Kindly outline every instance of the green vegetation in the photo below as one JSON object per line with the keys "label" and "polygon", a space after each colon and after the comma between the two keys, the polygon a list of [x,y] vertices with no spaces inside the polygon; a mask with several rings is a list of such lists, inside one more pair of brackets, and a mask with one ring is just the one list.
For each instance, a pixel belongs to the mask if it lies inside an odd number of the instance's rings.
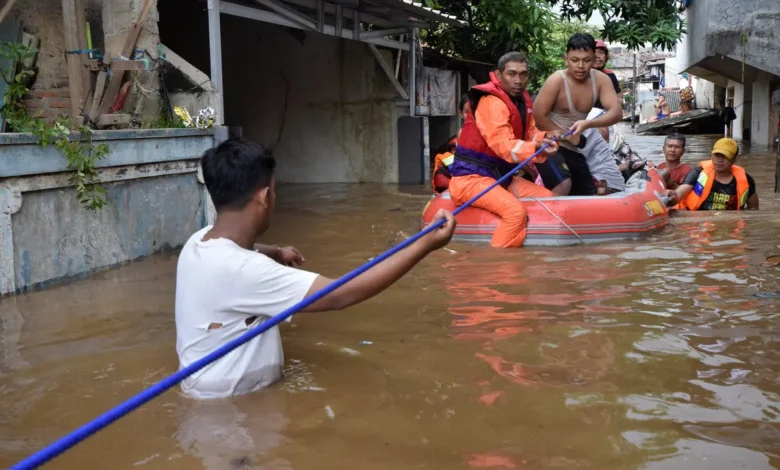
{"label": "green vegetation", "polygon": [[[504,53],[514,50],[524,52],[528,57],[532,72],[532,81],[528,86],[533,90],[538,89],[542,80],[554,70],[562,68],[566,39],[576,31],[588,32],[608,42],[619,42],[633,49],[649,44],[655,47],[672,49],[685,31],[683,19],[679,15],[674,0],[425,0],[429,6],[444,9],[469,23],[461,28],[444,25],[424,33],[427,45],[446,55],[493,64]],[[602,31],[585,23],[595,12],[599,12],[606,22]],[[554,12],[553,7],[560,7],[560,16]]]}
{"label": "green vegetation", "polygon": [[[3,71],[2,78],[8,85],[3,101],[0,113],[10,127],[17,132],[29,132],[36,136],[41,146],[53,145],[61,152],[68,162],[68,168],[73,172],[69,179],[76,189],[78,201],[86,208],[92,210],[102,208],[105,204],[103,197],[105,190],[99,185],[96,162],[106,156],[109,150],[105,144],[93,145],[91,140],[92,130],[85,126],[79,126],[78,140],[74,140],[74,135],[71,131],[73,124],[66,116],[62,116],[52,123],[48,123],[37,115],[30,116],[24,106],[23,99],[29,95],[28,85],[35,73],[19,65],[19,71]],[[17,43],[0,43],[0,57],[10,59],[12,63],[21,64],[35,53],[35,50]]]}

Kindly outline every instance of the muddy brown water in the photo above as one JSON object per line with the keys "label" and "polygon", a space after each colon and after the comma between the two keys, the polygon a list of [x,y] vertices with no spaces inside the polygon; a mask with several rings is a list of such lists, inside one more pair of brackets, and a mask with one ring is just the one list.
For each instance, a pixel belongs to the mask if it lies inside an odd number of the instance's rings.
{"label": "muddy brown water", "polygon": [[[499,250],[456,242],[429,257],[395,286],[373,300],[342,312],[298,315],[282,327],[286,360],[286,379],[263,392],[228,400],[201,403],[183,396],[177,387],[51,462],[48,468],[233,469],[583,468],[602,469],[759,469],[780,467],[780,301],[754,294],[780,291],[780,268],[761,265],[767,256],[780,252],[780,205],[772,190],[773,156],[748,150],[741,162],[758,182],[762,211],[749,214],[706,214],[676,219],[661,232],[639,241],[575,247]],[[176,255],[166,253],[54,288],[0,300],[0,465],[3,469],[176,370],[173,306]],[[426,192],[421,188],[327,185],[280,187],[277,216],[267,242],[293,244],[306,254],[308,269],[332,276],[343,274],[417,230]],[[660,137],[629,137],[636,151],[660,162]],[[691,138],[687,161],[705,157],[713,138]]]}

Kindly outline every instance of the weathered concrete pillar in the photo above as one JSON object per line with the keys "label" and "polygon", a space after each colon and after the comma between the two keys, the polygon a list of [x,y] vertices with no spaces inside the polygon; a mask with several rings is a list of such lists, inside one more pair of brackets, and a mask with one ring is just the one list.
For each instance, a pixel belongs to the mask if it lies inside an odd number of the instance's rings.
{"label": "weathered concrete pillar", "polygon": [[752,115],[751,138],[751,143],[755,145],[764,146],[769,146],[771,142],[771,126],[773,121],[770,118],[771,97],[769,77],[764,73],[759,73],[753,85],[752,102]]}
{"label": "weathered concrete pillar", "polygon": [[[129,32],[139,17],[147,0],[103,0],[102,14],[106,56],[112,58],[120,56]],[[160,102],[161,98],[159,76],[156,72],[127,72],[125,78],[132,81],[133,85],[129,96],[123,108],[123,112],[138,113],[145,119],[154,119],[160,112]],[[157,9],[157,0],[152,0],[153,4],[142,26],[143,28],[136,45],[135,49],[147,51],[151,57],[156,58],[160,41],[158,25],[159,15]]]}
{"label": "weathered concrete pillar", "polygon": [[22,202],[22,197],[20,192],[11,188],[6,185],[0,185],[0,295],[6,294],[14,292],[16,288],[15,277],[15,263],[13,237],[11,219],[11,215],[15,213],[21,208]]}
{"label": "weathered concrete pillar", "polygon": [[205,225],[213,225],[216,220],[216,210],[207,188],[206,188],[202,170],[202,168],[199,164],[196,177],[198,182],[202,185]]}

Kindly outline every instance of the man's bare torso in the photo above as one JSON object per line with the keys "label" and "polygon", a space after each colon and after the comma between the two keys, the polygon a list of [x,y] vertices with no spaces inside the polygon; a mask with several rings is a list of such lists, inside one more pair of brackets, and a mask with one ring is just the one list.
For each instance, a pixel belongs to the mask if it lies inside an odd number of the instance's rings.
{"label": "man's bare torso", "polygon": [[563,70],[555,73],[561,78],[556,81],[556,101],[549,115],[554,124],[562,130],[568,130],[575,122],[586,119],[588,114],[592,109],[596,101],[598,94],[596,83],[595,71],[591,70],[589,77],[583,82],[578,82],[573,79]]}

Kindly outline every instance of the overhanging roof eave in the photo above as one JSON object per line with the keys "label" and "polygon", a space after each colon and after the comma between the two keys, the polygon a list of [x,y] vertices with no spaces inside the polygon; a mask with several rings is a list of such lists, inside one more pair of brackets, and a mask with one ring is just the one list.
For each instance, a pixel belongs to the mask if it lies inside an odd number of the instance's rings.
{"label": "overhanging roof eave", "polygon": [[453,26],[460,27],[465,26],[466,22],[457,18],[457,17],[438,10],[433,9],[413,0],[373,0],[374,5],[382,5],[396,11],[402,12],[414,16],[423,21],[434,23],[445,23]]}

